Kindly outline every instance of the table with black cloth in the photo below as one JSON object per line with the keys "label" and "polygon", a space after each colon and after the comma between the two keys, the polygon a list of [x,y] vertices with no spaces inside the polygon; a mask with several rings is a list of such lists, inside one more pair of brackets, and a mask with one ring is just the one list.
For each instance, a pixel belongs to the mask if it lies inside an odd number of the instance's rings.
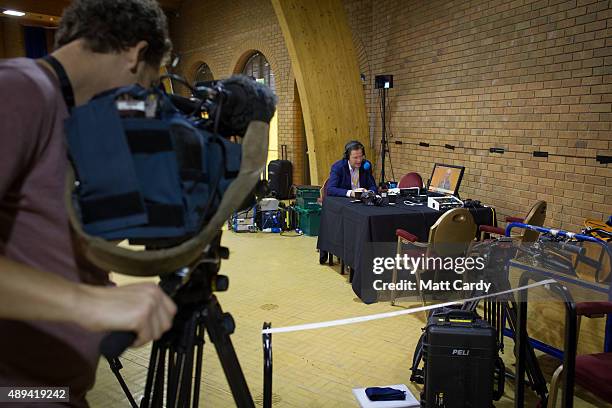
{"label": "table with black cloth", "polygon": [[[432,209],[424,205],[409,206],[402,202],[392,205],[379,207],[375,206],[368,206],[362,203],[354,203],[348,198],[327,196],[323,202],[317,246],[319,250],[328,252],[341,258],[345,264],[353,269],[353,275],[352,286],[353,290],[364,303],[373,303],[377,301],[377,294],[373,287],[374,275],[363,271],[371,271],[373,258],[372,252],[364,249],[370,248],[372,243],[386,243],[397,242],[396,229],[401,228],[417,236],[420,242],[427,242],[430,228],[443,213]],[[494,219],[494,212],[490,207],[469,208],[477,225],[493,225]],[[385,256],[393,256],[396,254],[385,254]]]}

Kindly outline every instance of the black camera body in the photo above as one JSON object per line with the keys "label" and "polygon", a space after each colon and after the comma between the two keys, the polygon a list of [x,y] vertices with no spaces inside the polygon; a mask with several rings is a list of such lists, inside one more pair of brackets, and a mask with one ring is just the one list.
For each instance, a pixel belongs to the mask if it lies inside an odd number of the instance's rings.
{"label": "black camera body", "polygon": [[[270,89],[244,76],[235,76],[221,82],[200,102],[181,103],[181,99],[156,88],[146,89],[136,85],[111,90],[96,96],[89,103],[74,108],[66,124],[68,149],[76,180],[73,197],[84,230],[87,234],[109,240],[127,239],[134,243],[162,247],[174,246],[194,236],[201,231],[217,210],[226,191],[240,173],[244,147],[227,136],[244,136],[247,128],[252,121],[269,122],[274,113],[276,98]],[[256,197],[252,194],[245,202],[235,202],[235,208],[249,207]]]}
{"label": "black camera body", "polygon": [[366,191],[362,193],[360,198],[361,202],[368,206],[383,206],[387,204],[388,202],[385,198],[371,191]]}

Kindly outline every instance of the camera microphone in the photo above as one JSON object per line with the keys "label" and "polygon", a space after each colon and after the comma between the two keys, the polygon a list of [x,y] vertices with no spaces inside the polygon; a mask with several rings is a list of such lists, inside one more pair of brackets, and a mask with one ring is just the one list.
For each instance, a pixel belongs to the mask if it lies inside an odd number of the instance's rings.
{"label": "camera microphone", "polygon": [[367,160],[365,160],[363,166],[363,167],[365,171],[369,171],[370,170],[372,166],[371,167],[371,162],[370,162]]}
{"label": "camera microphone", "polygon": [[[219,82],[216,88],[218,95],[216,98],[218,102],[212,108],[210,115],[213,119],[219,112],[219,133],[224,136],[229,136],[236,135],[243,136],[249,123],[254,120],[269,123],[273,116],[275,111],[277,98],[269,87],[243,75],[235,75]],[[219,103],[219,98],[223,101]]]}

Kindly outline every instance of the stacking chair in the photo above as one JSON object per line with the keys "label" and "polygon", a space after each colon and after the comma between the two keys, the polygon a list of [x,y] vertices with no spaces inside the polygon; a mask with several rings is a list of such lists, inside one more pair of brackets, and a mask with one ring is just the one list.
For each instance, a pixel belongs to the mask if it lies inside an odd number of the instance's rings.
{"label": "stacking chair", "polygon": [[[325,264],[327,261],[331,267],[334,265],[333,254],[324,251],[320,253],[320,258],[319,260],[320,264]],[[328,185],[329,179],[328,177],[323,184],[320,190],[320,196],[317,201],[322,205],[327,194],[326,190]],[[345,265],[343,260],[338,257],[338,259],[341,264],[341,274],[345,276]],[[350,279],[352,281],[352,274]]]}
{"label": "stacking chair", "polygon": [[[546,216],[547,203],[544,201],[538,201],[533,206],[525,218],[515,217],[507,217],[505,221],[509,223],[516,222],[537,226],[543,226]],[[520,239],[522,243],[528,243],[535,242],[539,236],[539,232],[528,230],[524,230],[523,234],[514,238]],[[482,225],[479,228],[481,235],[481,239],[483,234],[504,235],[505,233],[505,229],[498,227]]]}
{"label": "stacking chair", "polygon": [[[402,245],[406,244],[412,247],[407,251],[417,256],[423,254],[428,257],[430,256],[443,257],[456,257],[465,256],[468,252],[470,247],[476,236],[477,229],[476,224],[469,210],[465,208],[457,208],[444,213],[430,229],[427,243],[417,243],[418,237],[411,233],[402,229],[396,229],[397,243],[397,255],[403,254]],[[420,270],[416,270],[417,287],[420,288],[421,275],[432,271]],[[397,283],[397,269],[394,267],[392,279],[393,283]],[[395,304],[396,294],[394,290],[391,295],[391,305]],[[424,305],[425,299],[422,293],[419,289],[418,292]],[[434,280],[437,279],[437,271],[433,271],[435,274]]]}
{"label": "stacking chair", "polygon": [[[579,384],[607,403],[612,403],[612,352],[607,353],[601,353],[582,355],[576,356],[575,371],[575,382]],[[559,380],[564,366],[560,366],[554,374],[551,383],[551,388],[548,407],[555,407],[558,391]],[[608,313],[612,312],[612,303],[609,303],[607,307],[601,309],[601,313]]]}
{"label": "stacking chair", "polygon": [[398,188],[405,188],[416,187],[423,188],[423,182],[422,178],[419,174],[415,172],[411,172],[404,175],[400,180],[398,184]]}
{"label": "stacking chair", "polygon": [[[575,369],[575,382],[591,392],[599,398],[608,403],[612,403],[612,352],[599,353],[580,355],[576,356]],[[604,317],[608,314],[612,313],[612,302],[576,302],[577,326],[579,329],[581,317],[594,318]],[[554,408],[556,405],[559,384],[563,371],[563,364],[556,369],[551,380],[549,402],[548,406]]]}
{"label": "stacking chair", "polygon": [[[576,356],[575,371],[575,382],[579,384],[607,403],[612,403],[612,353],[608,344],[607,352]],[[577,277],[585,281],[612,284],[611,274],[612,264],[612,244],[604,242],[600,245],[593,242],[584,241],[577,243],[584,248],[584,253],[579,255],[575,254],[572,259],[575,273]],[[576,302],[577,328],[576,336],[579,336],[581,319],[583,316],[589,318],[600,318],[612,313],[612,301],[593,301],[591,302]],[[558,392],[558,385],[563,372],[563,364],[557,368],[551,380],[549,406],[554,408]]]}

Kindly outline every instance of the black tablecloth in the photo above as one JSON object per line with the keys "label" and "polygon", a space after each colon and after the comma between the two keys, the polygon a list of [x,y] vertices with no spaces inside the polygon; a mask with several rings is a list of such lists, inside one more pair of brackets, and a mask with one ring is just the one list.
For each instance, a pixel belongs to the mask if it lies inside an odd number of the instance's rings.
{"label": "black tablecloth", "polygon": [[[401,228],[417,236],[421,242],[427,242],[429,234],[429,229],[443,213],[432,209],[425,205],[409,206],[400,202],[393,206],[376,207],[358,203],[351,203],[350,198],[340,197],[326,197],[322,209],[317,248],[322,251],[326,251],[339,257],[354,270],[352,285],[354,291],[364,303],[371,303],[376,302],[376,293],[372,286],[374,276],[370,273],[362,273],[372,268],[372,243],[384,243],[397,242],[396,229]],[[494,221],[494,216],[491,208],[484,207],[469,209],[478,225],[492,225]],[[377,253],[377,256],[394,256],[394,253],[384,254]],[[384,248],[394,248],[387,244]]]}

